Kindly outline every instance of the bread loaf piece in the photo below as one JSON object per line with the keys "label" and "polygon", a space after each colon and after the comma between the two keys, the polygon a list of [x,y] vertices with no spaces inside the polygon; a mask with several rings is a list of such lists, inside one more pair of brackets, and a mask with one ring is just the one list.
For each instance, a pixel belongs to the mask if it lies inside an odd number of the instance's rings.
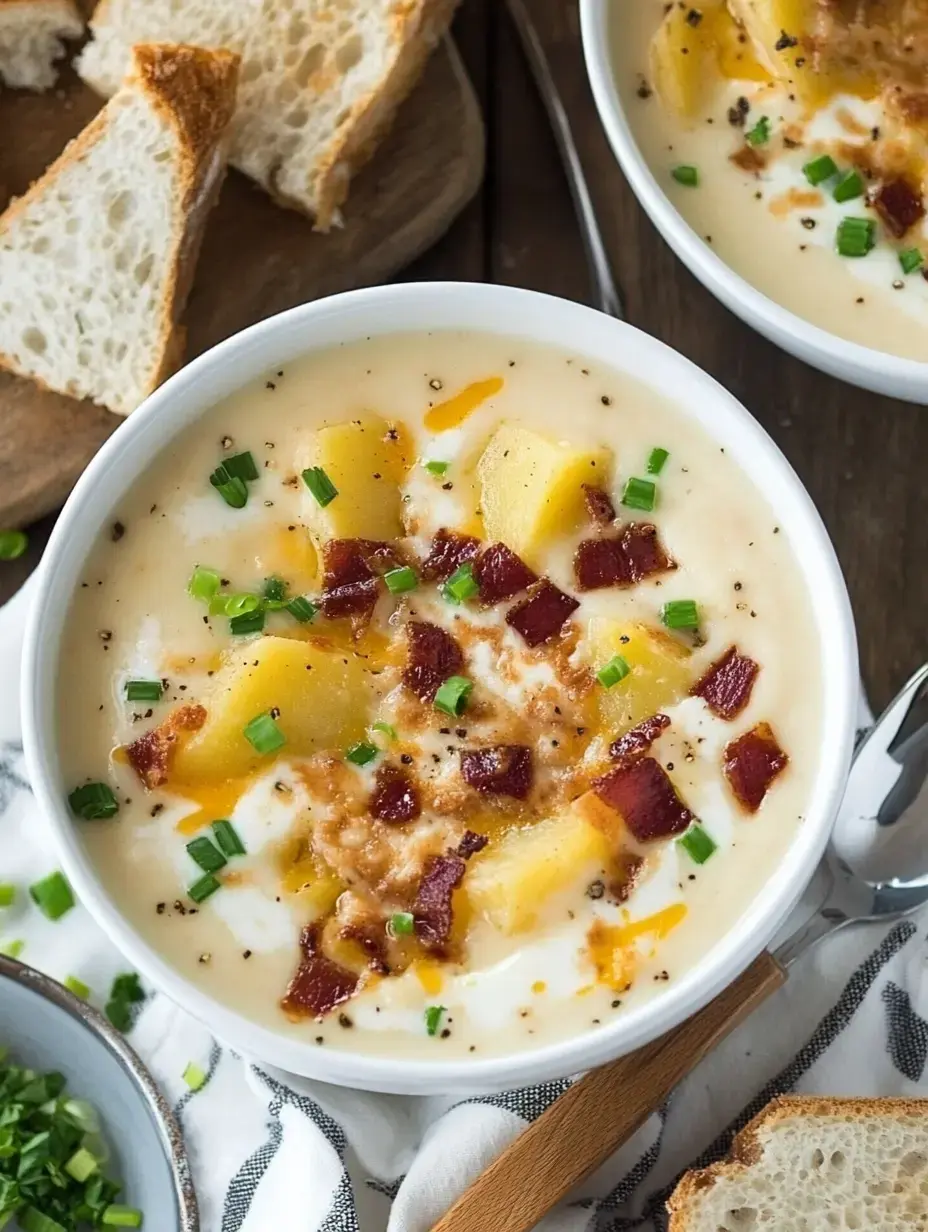
{"label": "bread loaf piece", "polygon": [[0,0],[0,78],[9,87],[43,91],[54,85],[56,78],[55,62],[65,54],[64,40],[80,38],[85,25],[72,0]]}

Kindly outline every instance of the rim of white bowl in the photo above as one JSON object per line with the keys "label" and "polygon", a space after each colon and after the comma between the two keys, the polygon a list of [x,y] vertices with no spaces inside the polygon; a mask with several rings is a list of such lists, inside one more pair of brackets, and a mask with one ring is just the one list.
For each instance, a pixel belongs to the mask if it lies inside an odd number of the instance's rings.
{"label": "rim of white bowl", "polygon": [[[351,292],[307,304],[259,323],[194,360],[159,389],[109,439],[81,477],[55,527],[41,564],[26,634],[23,664],[23,730],[27,768],[39,804],[49,819],[67,875],[99,924],[137,969],[235,1049],[298,1074],[355,1088],[412,1094],[492,1091],[566,1075],[599,1065],[656,1038],[702,1007],[743,970],[769,941],[798,898],[820,859],[844,790],[853,742],[857,684],[856,641],[848,596],[834,550],[812,501],[778,448],[746,410],[713,379],[656,339],[582,305],[515,288],[463,283],[410,283]],[[788,539],[807,585],[822,662],[823,720],[819,767],[804,822],[778,868],[736,924],[698,964],[654,999],[591,1032],[533,1049],[490,1058],[407,1060],[319,1047],[258,1025],[206,995],[173,968],[145,941],[111,901],[80,839],[79,824],[69,813],[57,753],[55,689],[62,631],[84,561],[134,479],[172,439],[231,392],[304,354],[369,335],[470,329],[567,349],[636,376],[671,399],[720,441],[760,488]]]}
{"label": "rim of white bowl", "polygon": [[580,0],[581,35],[587,71],[598,113],[615,156],[636,197],[669,246],[696,277],[725,306],[774,343],[830,375],[872,391],[923,404],[928,403],[928,363],[896,356],[840,338],[776,303],[731,268],[688,224],[663,190],[636,142],[618,88],[610,52],[611,7],[626,0]]}

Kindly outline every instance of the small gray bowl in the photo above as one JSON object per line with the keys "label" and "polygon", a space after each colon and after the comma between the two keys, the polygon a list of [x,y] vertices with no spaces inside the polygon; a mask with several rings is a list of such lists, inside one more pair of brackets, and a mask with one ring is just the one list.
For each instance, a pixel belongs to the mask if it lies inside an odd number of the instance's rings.
{"label": "small gray bowl", "polygon": [[66,1076],[70,1095],[89,1100],[99,1112],[112,1159],[106,1170],[124,1186],[120,1200],[144,1212],[143,1232],[199,1232],[200,1224],[194,1187],[179,1125],[148,1071],[122,1035],[103,1016],[51,978],[19,962],[0,956],[0,1044],[9,1047],[13,1060],[40,1070],[58,1070]]}

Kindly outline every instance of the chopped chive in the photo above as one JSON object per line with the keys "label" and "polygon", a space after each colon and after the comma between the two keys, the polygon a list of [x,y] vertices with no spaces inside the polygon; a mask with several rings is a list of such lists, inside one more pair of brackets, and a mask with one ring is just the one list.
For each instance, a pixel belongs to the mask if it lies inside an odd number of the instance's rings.
{"label": "chopped chive", "polygon": [[14,903],[16,895],[16,886],[10,883],[0,883],[0,908],[5,908],[10,907]]}
{"label": "chopped chive", "polygon": [[224,460],[221,466],[229,476],[248,482],[258,480],[259,472],[251,452],[247,451],[228,458]]}
{"label": "chopped chive", "polygon": [[262,755],[274,752],[286,744],[286,738],[272,716],[269,712],[260,715],[249,722],[242,733],[255,750]]}
{"label": "chopped chive", "polygon": [[473,572],[473,565],[467,561],[451,574],[442,587],[442,592],[446,599],[456,604],[460,604],[476,595],[479,591],[479,587]]}
{"label": "chopped chive", "polygon": [[380,732],[384,734],[391,740],[395,741],[398,737],[396,728],[392,725],[383,721],[378,721],[372,724],[372,730]]}
{"label": "chopped chive", "polygon": [[442,476],[446,474],[451,463],[444,461],[430,460],[423,463],[424,468],[431,474],[435,476]]}
{"label": "chopped chive", "polygon": [[208,1076],[206,1072],[200,1066],[193,1062],[189,1062],[185,1068],[182,1075],[183,1080],[191,1091],[199,1091],[206,1084]]}
{"label": "chopped chive", "polygon": [[75,976],[67,975],[63,982],[64,986],[74,995],[83,1000],[87,1000],[89,998],[91,991],[88,985]]}
{"label": "chopped chive", "polygon": [[349,747],[345,754],[346,760],[355,765],[362,767],[371,763],[378,755],[379,751],[376,746],[365,741],[361,741]]}
{"label": "chopped chive", "polygon": [[221,586],[222,582],[219,572],[205,567],[197,566],[194,570],[187,587],[188,593],[197,600],[208,603],[215,597]]}
{"label": "chopped chive", "polygon": [[263,605],[261,597],[249,592],[230,594],[223,597],[223,613],[231,618],[252,613],[262,609]]}
{"label": "chopped chive", "polygon": [[435,708],[453,717],[458,717],[464,712],[468,698],[473,689],[473,683],[466,678],[459,676],[451,676],[442,683],[435,695],[434,704]]}
{"label": "chopped chive", "polygon": [[699,612],[696,602],[692,600],[674,600],[664,604],[661,611],[661,621],[667,628],[676,629],[697,629],[699,624]]}
{"label": "chopped chive", "polygon": [[19,1228],[24,1232],[66,1232],[65,1227],[56,1220],[50,1217],[31,1205],[26,1205],[15,1211]]}
{"label": "chopped chive", "polygon": [[142,1227],[143,1219],[143,1213],[136,1208],[118,1204],[110,1204],[104,1210],[102,1217],[102,1227],[119,1227],[137,1229]]}
{"label": "chopped chive", "polygon": [[750,145],[755,147],[769,142],[771,134],[771,127],[769,118],[765,116],[761,116],[753,128],[745,134],[745,139]]}
{"label": "chopped chive", "polygon": [[24,532],[17,530],[0,531],[0,560],[10,561],[21,557],[28,548],[28,537]]}
{"label": "chopped chive", "polygon": [[119,999],[111,999],[105,1005],[104,1012],[107,1019],[116,1029],[124,1033],[128,1032],[132,1026],[132,1016],[129,1003]]}
{"label": "chopped chive", "polygon": [[649,474],[660,475],[669,456],[669,451],[663,448],[657,447],[651,450],[647,464],[647,471]]}
{"label": "chopped chive", "polygon": [[222,819],[213,821],[211,827],[216,842],[223,855],[229,858],[246,854],[246,849],[237,831],[229,820]]}
{"label": "chopped chive", "polygon": [[414,934],[414,917],[412,913],[406,912],[397,912],[392,915],[390,919],[390,929],[395,936],[410,935]]}
{"label": "chopped chive", "polygon": [[211,873],[207,873],[188,887],[187,893],[189,898],[195,903],[202,903],[219,889],[221,882]]}
{"label": "chopped chive", "polygon": [[838,168],[832,157],[826,154],[812,160],[803,166],[802,170],[808,182],[815,187],[838,174]]}
{"label": "chopped chive", "polygon": [[264,599],[274,602],[284,602],[286,597],[287,585],[286,581],[276,576],[272,576],[265,579],[263,585],[262,592]]}
{"label": "chopped chive", "polygon": [[900,252],[899,257],[900,265],[904,274],[908,275],[924,265],[924,257],[921,251],[917,247]]}
{"label": "chopped chive", "polygon": [[597,679],[604,688],[609,689],[613,687],[628,675],[631,670],[626,660],[620,655],[616,655],[596,673]]}
{"label": "chopped chive", "polygon": [[300,596],[293,599],[286,604],[286,609],[299,623],[307,623],[311,622],[317,613],[318,609],[309,599],[304,596]]}
{"label": "chopped chive", "polygon": [[678,165],[672,169],[671,174],[675,181],[684,186],[691,187],[696,187],[699,183],[699,173],[697,168],[692,165]]}
{"label": "chopped chive", "polygon": [[245,481],[238,476],[231,476],[224,466],[219,466],[210,476],[210,482],[229,507],[238,509],[242,508],[248,503],[248,490]]}
{"label": "chopped chive", "polygon": [[637,478],[629,478],[626,483],[622,497],[622,504],[630,508],[638,509],[651,512],[654,508],[656,497],[656,485],[653,481]]}
{"label": "chopped chive", "polygon": [[86,820],[96,820],[109,818],[116,815],[119,809],[118,803],[112,790],[109,785],[101,782],[95,782],[82,785],[68,795],[69,806],[74,813]]}
{"label": "chopped chive", "polygon": [[215,873],[227,864],[226,856],[207,836],[200,836],[186,844],[186,850],[195,863],[206,873]]}
{"label": "chopped chive", "polygon": [[855,170],[851,169],[841,176],[833,190],[833,197],[836,202],[843,203],[862,196],[864,192],[864,183],[859,173]]}
{"label": "chopped chive", "polygon": [[229,630],[232,635],[239,636],[262,632],[265,626],[266,614],[264,610],[260,609],[232,617],[229,622]]}
{"label": "chopped chive", "polygon": [[125,687],[126,700],[136,702],[156,702],[160,700],[164,690],[161,680],[128,680]]}
{"label": "chopped chive", "polygon": [[0,955],[17,960],[25,948],[25,941],[21,939],[16,939],[0,943]]}
{"label": "chopped chive", "polygon": [[30,896],[42,912],[49,920],[56,921],[68,912],[75,904],[73,893],[69,883],[61,872],[57,870],[29,887]]}
{"label": "chopped chive", "polygon": [[438,1005],[433,1005],[426,1008],[424,1015],[427,1034],[434,1037],[437,1033],[442,1017],[446,1011],[446,1007]]}
{"label": "chopped chive", "polygon": [[67,1161],[64,1165],[64,1169],[72,1178],[80,1183],[86,1182],[99,1168],[98,1161],[91,1152],[84,1147],[80,1147]]}
{"label": "chopped chive", "polygon": [[875,224],[872,219],[849,216],[842,219],[837,229],[836,238],[836,247],[839,255],[852,258],[865,257],[875,246]]}
{"label": "chopped chive", "polygon": [[338,491],[322,467],[312,467],[302,471],[302,477],[306,486],[314,497],[319,506],[324,508],[338,495]]}
{"label": "chopped chive", "polygon": [[133,971],[118,974],[113,981],[110,992],[110,998],[121,1000],[128,1003],[139,1003],[145,999],[145,994],[138,974]]}
{"label": "chopped chive", "polygon": [[700,865],[705,863],[717,849],[717,845],[699,823],[693,823],[677,841],[695,863]]}
{"label": "chopped chive", "polygon": [[387,572],[384,576],[384,580],[390,592],[396,594],[413,590],[417,587],[419,580],[418,576],[414,569],[409,566],[403,566]]}
{"label": "chopped chive", "polygon": [[209,601],[208,608],[210,616],[225,616],[227,613],[227,605],[229,600],[234,597],[227,594],[219,593],[212,597]]}

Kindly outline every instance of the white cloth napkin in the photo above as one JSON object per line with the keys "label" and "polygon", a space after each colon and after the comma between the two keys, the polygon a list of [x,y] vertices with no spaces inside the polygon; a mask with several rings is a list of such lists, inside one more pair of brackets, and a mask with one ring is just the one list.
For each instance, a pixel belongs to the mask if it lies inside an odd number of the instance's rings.
{"label": "white cloth napkin", "polygon": [[[152,994],[129,1036],[173,1103],[185,1134],[198,1189],[203,1232],[426,1232],[468,1183],[567,1087],[563,1080],[487,1098],[405,1098],[359,1093],[296,1078],[240,1058],[161,994]],[[865,926],[835,936],[803,959],[784,987],[685,1081],[628,1144],[539,1226],[545,1232],[615,1232],[665,1229],[664,1202],[681,1170],[723,1155],[734,1133],[774,1095],[794,1090],[828,1094],[927,1095],[928,1023],[928,912],[892,926]],[[19,668],[27,595],[22,593],[0,612],[0,880],[24,888],[58,866],[54,847],[24,778],[19,721]],[[47,921],[21,892],[13,908],[0,911],[0,943],[23,939],[22,959],[58,978],[77,976],[94,990],[93,1002],[101,1006],[114,975],[127,968],[116,949],[78,903],[64,925]],[[206,1070],[208,1082],[194,1094],[181,1077],[190,1061]],[[173,1232],[173,1224],[150,1212],[146,1232]]]}

